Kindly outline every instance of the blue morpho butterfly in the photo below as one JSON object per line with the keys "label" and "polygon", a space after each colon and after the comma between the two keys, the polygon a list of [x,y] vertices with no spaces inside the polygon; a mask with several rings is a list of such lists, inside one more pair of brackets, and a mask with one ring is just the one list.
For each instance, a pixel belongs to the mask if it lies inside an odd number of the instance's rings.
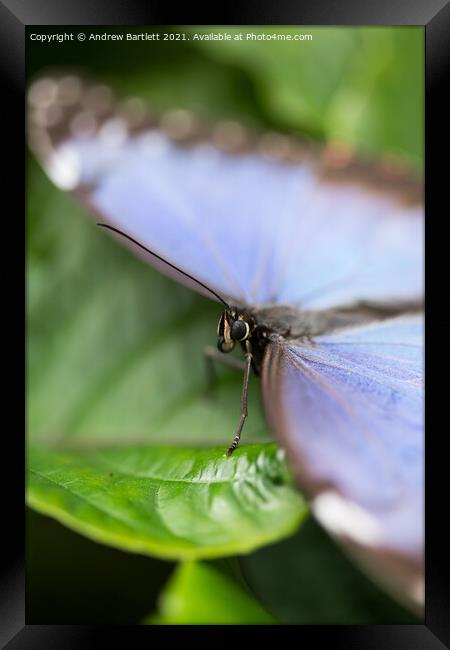
{"label": "blue morpho butterfly", "polygon": [[244,354],[244,384],[241,419],[229,453],[237,446],[246,414],[246,387],[252,370],[261,377],[263,400],[268,421],[288,453],[301,488],[309,498],[316,517],[374,575],[415,608],[422,605],[423,525],[422,283],[422,242],[423,212],[421,184],[398,169],[355,161],[344,151],[307,147],[292,137],[271,133],[252,138],[234,121],[205,126],[187,111],[173,111],[152,119],[140,100],[113,101],[110,89],[69,76],[40,77],[29,90],[29,142],[50,177],[60,188],[73,191],[106,225],[123,233],[121,239],[158,269],[225,306],[218,325],[218,348],[223,353],[240,344]]}

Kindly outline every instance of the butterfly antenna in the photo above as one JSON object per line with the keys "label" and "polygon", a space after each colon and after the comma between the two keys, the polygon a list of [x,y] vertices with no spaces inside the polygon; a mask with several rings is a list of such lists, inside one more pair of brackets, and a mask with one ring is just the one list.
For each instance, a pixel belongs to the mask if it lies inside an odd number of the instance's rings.
{"label": "butterfly antenna", "polygon": [[228,309],[230,308],[227,302],[221,298],[218,294],[209,287],[194,277],[179,268],[154,252],[147,248],[142,244],[127,234],[116,228],[107,224],[101,223],[97,223],[96,225],[114,232],[124,237],[164,263],[205,289],[214,296]]}

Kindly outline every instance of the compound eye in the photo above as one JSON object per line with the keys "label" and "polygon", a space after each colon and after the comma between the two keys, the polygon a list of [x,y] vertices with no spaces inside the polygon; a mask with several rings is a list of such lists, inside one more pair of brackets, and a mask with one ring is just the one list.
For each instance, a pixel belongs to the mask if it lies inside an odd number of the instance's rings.
{"label": "compound eye", "polygon": [[233,340],[237,341],[241,341],[245,339],[248,335],[249,331],[249,325],[245,321],[241,320],[235,320],[231,326],[230,336]]}

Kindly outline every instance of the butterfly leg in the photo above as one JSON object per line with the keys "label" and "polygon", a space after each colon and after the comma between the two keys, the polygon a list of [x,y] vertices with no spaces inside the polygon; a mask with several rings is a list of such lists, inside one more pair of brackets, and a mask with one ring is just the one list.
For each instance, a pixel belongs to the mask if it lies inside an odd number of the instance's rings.
{"label": "butterfly leg", "polygon": [[247,406],[249,378],[252,365],[252,355],[250,351],[245,354],[245,360],[244,377],[241,398],[241,415],[236,434],[231,444],[226,453],[229,457],[237,447],[239,443],[242,431],[248,412]]}
{"label": "butterfly leg", "polygon": [[243,371],[245,370],[245,363],[238,359],[226,356],[211,346],[206,346],[204,351],[207,379],[207,385],[208,393],[212,393],[217,381],[217,375],[214,368],[214,361],[217,361],[230,367]]}

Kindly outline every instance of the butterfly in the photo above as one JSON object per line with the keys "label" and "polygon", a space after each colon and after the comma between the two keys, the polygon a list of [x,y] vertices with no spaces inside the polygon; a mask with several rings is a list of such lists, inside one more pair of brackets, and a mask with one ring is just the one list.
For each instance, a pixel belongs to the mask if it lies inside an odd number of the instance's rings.
{"label": "butterfly", "polygon": [[310,145],[295,137],[276,133],[250,135],[239,123],[227,121],[208,125],[182,109],[152,117],[140,99],[115,100],[110,89],[72,75],[39,77],[28,91],[28,142],[56,186],[74,193],[109,230],[160,271],[223,305],[217,328],[217,356],[240,346],[244,356],[244,378],[239,425],[227,453],[231,454],[239,443],[247,412],[247,387],[251,373],[260,376],[266,420],[284,447],[302,491],[308,497],[315,517],[369,573],[419,611],[423,600],[423,352],[422,284],[423,210],[421,181],[399,167],[356,159],[348,149]]}

